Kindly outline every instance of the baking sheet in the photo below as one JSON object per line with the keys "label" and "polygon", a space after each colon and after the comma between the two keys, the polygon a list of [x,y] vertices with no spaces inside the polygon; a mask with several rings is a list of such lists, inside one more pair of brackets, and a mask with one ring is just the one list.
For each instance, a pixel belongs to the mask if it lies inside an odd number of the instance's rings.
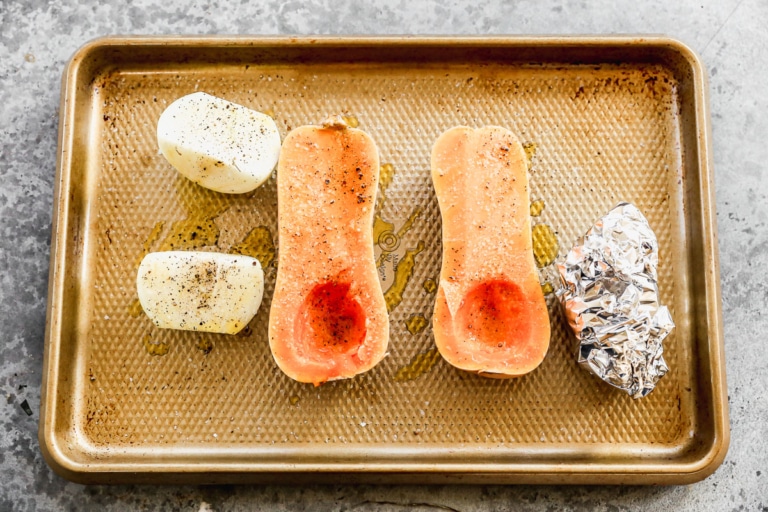
{"label": "baking sheet", "polygon": [[[682,483],[702,479],[721,463],[728,441],[718,268],[709,158],[705,77],[697,58],[682,44],[663,38],[332,38],[310,39],[230,38],[111,38],[92,42],[75,55],[64,77],[40,436],[45,457],[60,474],[81,482],[155,482],[330,481],[425,482]],[[519,134],[530,157],[530,188],[541,242],[556,240],[561,258],[593,221],[621,200],[634,202],[646,215],[660,242],[660,300],[669,306],[678,326],[664,344],[670,371],[650,396],[634,401],[579,369],[574,360],[575,345],[552,292],[546,295],[552,323],[551,349],[541,367],[526,377],[504,382],[464,373],[448,365],[436,354],[429,324],[440,263],[440,214],[429,176],[429,151],[439,133],[454,125],[504,125]],[[381,284],[390,306],[390,354],[377,368],[356,378],[315,387],[294,382],[279,371],[270,354],[267,339],[268,312],[276,273],[276,194],[274,177],[250,195],[224,195],[206,190],[179,176],[157,151],[155,129],[160,112],[174,99],[195,91],[204,91],[273,115],[282,134],[340,112],[375,138],[383,164],[375,227]],[[178,248],[253,253],[265,266],[266,288],[262,307],[245,332],[237,336],[159,330],[142,313],[136,299],[135,274],[143,253]],[[544,291],[557,287],[554,264],[540,268]]]}

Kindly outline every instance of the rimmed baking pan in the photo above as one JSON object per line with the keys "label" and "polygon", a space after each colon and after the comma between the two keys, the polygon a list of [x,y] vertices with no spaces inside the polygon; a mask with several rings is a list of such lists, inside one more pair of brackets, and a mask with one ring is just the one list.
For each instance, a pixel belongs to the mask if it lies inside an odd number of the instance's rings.
{"label": "rimmed baking pan", "polygon": [[[706,79],[700,60],[683,44],[663,37],[303,38],[162,38],[101,38],[78,50],[64,75],[55,199],[40,436],[44,457],[57,472],[79,482],[435,482],[672,484],[697,481],[714,471],[725,455],[729,438]],[[439,133],[456,124],[506,126],[520,135],[529,156],[533,221],[563,257],[577,237],[618,201],[631,201],[645,213],[660,242],[660,301],[669,306],[678,326],[664,344],[670,371],[649,396],[635,401],[580,369],[574,359],[575,345],[551,290],[558,287],[550,257],[539,261],[552,322],[552,346],[542,366],[526,377],[504,382],[466,374],[445,363],[434,350],[430,321],[440,262],[440,215],[429,175],[429,149]],[[158,116],[171,101],[192,91],[204,91],[273,115],[283,136],[292,128],[339,113],[371,134],[379,145],[383,167],[374,228],[381,283],[390,303],[390,354],[373,370],[354,379],[314,387],[291,381],[274,365],[267,342],[268,311],[276,273],[276,202],[274,177],[253,193],[230,196],[207,191],[179,176],[158,152],[155,135]],[[158,330],[142,312],[134,289],[137,265],[145,253],[173,248],[253,253],[266,268],[266,292],[261,310],[245,332],[237,336]]]}

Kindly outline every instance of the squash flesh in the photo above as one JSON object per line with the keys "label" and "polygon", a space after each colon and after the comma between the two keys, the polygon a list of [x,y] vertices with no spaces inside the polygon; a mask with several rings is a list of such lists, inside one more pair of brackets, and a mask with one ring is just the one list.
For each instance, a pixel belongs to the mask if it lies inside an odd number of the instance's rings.
{"label": "squash flesh", "polygon": [[352,377],[372,368],[384,357],[388,343],[389,325],[385,302],[375,267],[372,226],[379,170],[379,160],[377,146],[365,132],[343,126],[339,127],[303,126],[292,131],[284,141],[278,165],[278,235],[279,243],[278,274],[270,312],[269,332],[270,348],[279,367],[290,377],[298,381],[319,384],[326,381]]}
{"label": "squash flesh", "polygon": [[526,158],[522,146],[513,133],[501,127],[487,127],[475,130],[467,127],[456,127],[442,134],[434,144],[432,154],[432,178],[441,211],[443,236],[443,259],[433,318],[435,341],[442,356],[451,364],[461,369],[495,377],[515,377],[529,372],[540,364],[547,352],[550,336],[549,316],[533,258]]}

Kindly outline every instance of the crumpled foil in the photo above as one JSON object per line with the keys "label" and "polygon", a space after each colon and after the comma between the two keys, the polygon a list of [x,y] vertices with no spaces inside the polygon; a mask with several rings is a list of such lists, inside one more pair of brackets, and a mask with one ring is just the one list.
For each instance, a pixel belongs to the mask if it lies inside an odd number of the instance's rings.
{"label": "crumpled foil", "polygon": [[581,366],[615,387],[625,390],[635,399],[643,397],[651,392],[660,378],[669,370],[664,360],[662,342],[675,326],[667,307],[659,304],[657,281],[658,245],[656,237],[643,214],[633,204],[622,202],[600,219],[576,243],[563,262],[558,264],[562,286],[556,293],[566,311],[569,323],[579,342],[578,362]]}

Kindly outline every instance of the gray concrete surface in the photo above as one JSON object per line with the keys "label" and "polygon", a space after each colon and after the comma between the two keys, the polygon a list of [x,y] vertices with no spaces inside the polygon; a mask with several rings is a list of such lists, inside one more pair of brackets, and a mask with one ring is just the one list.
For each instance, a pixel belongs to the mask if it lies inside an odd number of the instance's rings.
{"label": "gray concrete surface", "polygon": [[[763,0],[673,1],[468,1],[269,0],[261,2],[154,0],[0,1],[0,390],[5,397],[0,406],[0,510],[383,510],[526,510],[664,511],[669,510],[768,510],[768,352],[764,347],[768,321],[763,309],[768,298],[768,169],[768,96],[765,85],[768,81],[768,3]],[[388,487],[366,486],[298,487],[190,487],[80,486],[55,476],[42,459],[37,440],[52,200],[61,70],[72,52],[90,38],[110,34],[168,34],[417,33],[423,34],[662,33],[679,38],[700,53],[710,73],[714,145],[732,441],[727,458],[715,475],[698,484],[675,487]],[[26,401],[32,414],[22,408]]]}

